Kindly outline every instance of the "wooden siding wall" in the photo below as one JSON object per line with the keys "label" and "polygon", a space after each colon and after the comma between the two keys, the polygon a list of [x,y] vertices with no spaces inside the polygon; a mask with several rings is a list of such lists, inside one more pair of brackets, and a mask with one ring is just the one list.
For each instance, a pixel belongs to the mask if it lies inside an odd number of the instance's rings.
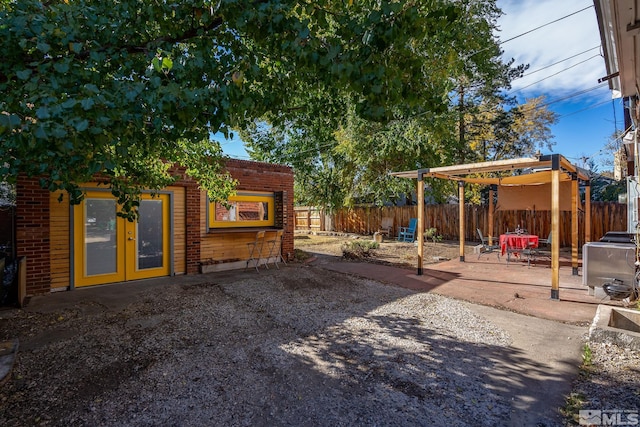
{"label": "wooden siding wall", "polygon": [[[51,289],[62,288],[67,288],[70,284],[71,265],[70,258],[71,254],[70,231],[70,208],[68,194],[65,192],[58,191],[50,194],[50,237],[51,241],[50,258],[51,280]],[[58,197],[62,194],[62,201],[58,201]]]}
{"label": "wooden siding wall", "polygon": [[186,274],[186,189],[183,187],[170,187],[167,189],[173,193],[173,231],[173,248],[174,270],[174,274]]}
{"label": "wooden siding wall", "polygon": [[[398,227],[408,225],[410,218],[417,218],[417,206],[403,206],[401,207],[360,207],[340,210],[332,217],[333,231],[368,235],[378,231],[383,217],[393,218],[393,235],[397,234]],[[494,234],[498,235],[514,229],[519,225],[532,233],[546,238],[550,232],[551,211],[495,211],[494,216]],[[591,241],[597,241],[608,231],[625,231],[627,226],[627,208],[625,204],[606,202],[591,202]],[[446,205],[426,205],[425,210],[425,228],[435,227],[444,240],[457,240],[459,232],[458,227],[459,212],[457,203]],[[478,227],[484,234],[488,234],[488,206],[465,205],[466,228],[465,240],[474,241],[479,240],[476,230]],[[561,212],[560,222],[561,246],[571,245],[571,212]],[[579,212],[579,235],[584,236],[584,214]],[[309,230],[307,222],[296,223],[296,230]],[[307,217],[303,209],[296,208],[296,217]],[[584,243],[581,236],[580,245]]]}
{"label": "wooden siding wall", "polygon": [[[210,233],[202,236],[202,241],[201,261],[204,263],[212,262],[241,261],[247,260],[249,256],[249,248],[248,243],[255,241],[256,231],[247,231],[237,232],[220,232]],[[260,250],[260,258],[267,258],[269,254],[269,249],[265,243]],[[265,240],[268,240],[275,235],[276,231],[266,231]]]}
{"label": "wooden siding wall", "polygon": [[[256,231],[246,231],[224,230],[215,232],[207,233],[207,223],[206,206],[207,200],[206,195],[203,191],[201,199],[201,211],[203,214],[200,219],[201,225],[201,261],[206,263],[212,261],[229,261],[246,260],[249,256],[249,249],[247,243],[251,242],[255,240]],[[269,252],[264,249],[261,253],[266,258]]]}

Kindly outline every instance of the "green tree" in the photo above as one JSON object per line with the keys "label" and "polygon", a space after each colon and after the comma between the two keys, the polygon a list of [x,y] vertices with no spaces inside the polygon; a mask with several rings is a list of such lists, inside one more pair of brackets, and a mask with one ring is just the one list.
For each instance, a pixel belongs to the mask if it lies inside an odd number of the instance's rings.
{"label": "green tree", "polygon": [[339,93],[360,117],[381,121],[417,108],[432,111],[446,111],[450,67],[465,46],[468,9],[479,2],[439,0],[410,2],[389,0],[375,1],[186,0],[181,2],[122,0],[114,3],[97,0],[66,1],[2,0],[0,4],[0,47],[4,55],[0,65],[0,149],[0,177],[11,182],[20,174],[40,177],[44,188],[68,190],[74,203],[83,197],[77,186],[98,173],[128,210],[134,210],[141,188],[159,189],[174,180],[168,165],[182,162],[214,199],[224,199],[234,188],[220,171],[220,147],[210,141],[210,134],[243,126],[267,114],[281,123],[294,119],[300,111],[299,97],[310,93]]}
{"label": "green tree", "polygon": [[[510,73],[510,64],[504,65],[499,58],[500,52],[494,36],[495,21],[500,12],[493,0],[450,2],[456,5],[457,14],[439,18],[439,22],[447,21],[443,27],[434,29],[426,39],[413,39],[412,48],[421,62],[421,70],[415,77],[419,85],[406,85],[399,89],[402,96],[417,100],[413,104],[399,103],[385,110],[387,120],[371,120],[371,116],[361,115],[361,103],[342,90],[307,88],[290,96],[291,108],[303,112],[294,119],[282,115],[267,115],[259,125],[254,124],[242,135],[252,155],[258,159],[283,162],[293,165],[296,171],[296,180],[300,183],[322,170],[333,169],[334,184],[342,186],[343,192],[331,192],[335,197],[322,204],[347,206],[355,202],[380,203],[403,195],[410,196],[414,191],[411,181],[389,177],[388,172],[449,164],[463,158],[455,130],[457,122],[457,106],[451,99],[455,92],[456,81],[460,78],[474,79],[478,92],[491,92],[483,87],[489,80],[494,87]],[[428,16],[438,15],[441,2],[422,2],[422,8],[429,9]],[[449,183],[434,180],[432,187],[450,187]],[[445,193],[438,189],[436,197]],[[406,70],[398,70],[404,77]]]}

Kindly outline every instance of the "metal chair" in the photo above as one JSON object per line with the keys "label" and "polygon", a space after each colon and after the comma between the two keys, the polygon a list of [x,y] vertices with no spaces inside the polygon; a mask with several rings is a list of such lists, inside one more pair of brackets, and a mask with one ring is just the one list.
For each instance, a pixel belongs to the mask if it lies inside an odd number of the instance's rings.
{"label": "metal chair", "polygon": [[551,231],[546,239],[539,239],[539,245],[542,244],[549,246],[551,245],[552,241],[552,233]]}
{"label": "metal chair", "polygon": [[527,240],[524,244],[520,245],[513,246],[509,243],[507,243],[506,251],[507,253],[507,266],[511,260],[511,254],[513,254],[515,259],[520,256],[526,257],[527,263],[529,267],[533,261],[534,265],[536,262],[536,257],[538,254],[538,248],[533,246],[531,241]]}
{"label": "metal chair", "polygon": [[[551,255],[551,248],[552,238],[552,234],[551,231],[546,239],[539,239],[538,242],[538,246],[539,247],[535,248],[534,254],[537,256],[541,256],[550,257]],[[546,246],[543,250],[542,245]]]}
{"label": "metal chair", "polygon": [[536,265],[536,258],[539,253],[537,248],[530,246],[525,247],[527,248],[522,249],[521,254],[524,256],[526,256],[527,262],[529,268],[532,262]]}
{"label": "metal chair", "polygon": [[[286,265],[286,262],[282,256],[282,243],[284,232],[284,230],[278,230],[271,239],[264,241],[269,250],[268,260],[269,260],[275,257],[273,263],[279,270],[278,262],[281,261]],[[264,265],[268,268],[268,262]]]}
{"label": "metal chair", "polygon": [[409,242],[415,242],[415,236],[417,225],[417,218],[411,218],[408,227],[399,227],[398,241]]}
{"label": "metal chair", "polygon": [[482,247],[479,254],[478,259],[484,254],[492,253],[492,252],[496,251],[497,258],[500,260],[500,245],[498,244],[489,245],[488,238],[483,236],[483,235],[479,228],[477,228],[477,232],[481,241]]}
{"label": "metal chair", "polygon": [[249,257],[247,260],[245,270],[248,268],[250,262],[254,260],[254,266],[257,272],[259,272],[258,266],[259,266],[262,249],[264,245],[265,231],[258,231],[255,236],[255,240],[247,243],[249,251]]}

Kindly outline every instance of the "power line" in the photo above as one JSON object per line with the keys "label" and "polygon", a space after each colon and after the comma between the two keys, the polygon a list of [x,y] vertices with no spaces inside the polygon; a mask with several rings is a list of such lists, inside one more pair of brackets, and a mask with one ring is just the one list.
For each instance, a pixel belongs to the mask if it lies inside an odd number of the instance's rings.
{"label": "power line", "polygon": [[[568,159],[579,160],[587,160],[591,158],[595,157],[608,150],[606,147],[604,147],[592,154],[587,156],[583,156],[578,158],[574,157],[569,157],[567,156]],[[623,136],[634,127],[633,126],[632,124],[629,128],[625,129],[625,131],[613,140],[612,141],[622,140]]]}
{"label": "power line", "polygon": [[610,100],[606,100],[608,101],[601,102],[590,106],[583,109],[578,110],[567,114],[559,115],[558,118],[568,117],[569,116],[595,108],[608,103],[610,102]]}
{"label": "power line", "polygon": [[590,88],[581,90],[559,98],[556,98],[541,105],[547,106],[561,101],[562,101],[579,96],[604,87],[608,84],[605,82],[602,83],[597,85]]}
{"label": "power line", "polygon": [[548,22],[532,29],[517,35],[506,40],[500,42],[499,45],[501,45],[530,33],[538,30],[547,26],[565,19],[593,7],[593,4],[586,7],[577,11],[571,13],[555,20]]}
{"label": "power line", "polygon": [[590,57],[584,60],[572,65],[561,70],[544,78],[530,84],[511,91],[510,94],[512,94],[520,91],[548,79],[577,66],[588,61],[592,59],[601,56],[598,54]]}
{"label": "power line", "polygon": [[[583,11],[593,7],[593,4],[584,8],[554,20],[541,25],[525,32],[512,37],[506,40],[498,42],[496,46],[501,46],[501,45],[518,38],[530,33],[538,30],[547,26],[565,19]],[[488,47],[481,49],[471,53],[464,58],[467,59],[477,54],[493,48],[495,46],[488,46]]]}
{"label": "power line", "polygon": [[522,110],[524,112],[532,111],[538,109],[544,108],[550,105],[563,101],[583,95],[587,93],[607,86],[607,81],[597,85],[590,88],[571,93],[565,96],[553,99],[547,102]]}
{"label": "power line", "polygon": [[531,71],[525,74],[520,78],[522,78],[526,77],[530,75],[551,67],[581,55],[588,52],[592,50],[598,49],[601,47],[599,46],[595,46],[595,47],[588,49],[584,51],[571,56],[556,62],[537,69],[533,71]]}

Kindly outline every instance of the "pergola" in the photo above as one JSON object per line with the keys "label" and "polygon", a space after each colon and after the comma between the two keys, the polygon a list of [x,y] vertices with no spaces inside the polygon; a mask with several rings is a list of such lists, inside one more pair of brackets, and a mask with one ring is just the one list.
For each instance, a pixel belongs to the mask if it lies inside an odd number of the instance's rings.
{"label": "pergola", "polygon": [[[457,181],[459,192],[459,219],[460,261],[464,262],[465,227],[464,182],[490,185],[489,206],[489,236],[493,237],[493,203],[495,187],[501,185],[531,185],[550,184],[551,230],[551,300],[559,300],[560,203],[560,182],[570,181],[571,190],[572,258],[573,275],[578,275],[578,212],[581,206],[579,195],[579,181],[583,181],[586,187],[585,206],[585,242],[590,241],[590,178],[560,154],[555,154],[531,158],[523,158],[430,168],[391,173],[392,176],[417,179],[418,217],[418,260],[417,275],[423,275],[424,238],[424,178],[429,177]],[[523,169],[533,169],[533,173],[503,177],[478,177],[478,174],[495,172],[516,171]]]}

